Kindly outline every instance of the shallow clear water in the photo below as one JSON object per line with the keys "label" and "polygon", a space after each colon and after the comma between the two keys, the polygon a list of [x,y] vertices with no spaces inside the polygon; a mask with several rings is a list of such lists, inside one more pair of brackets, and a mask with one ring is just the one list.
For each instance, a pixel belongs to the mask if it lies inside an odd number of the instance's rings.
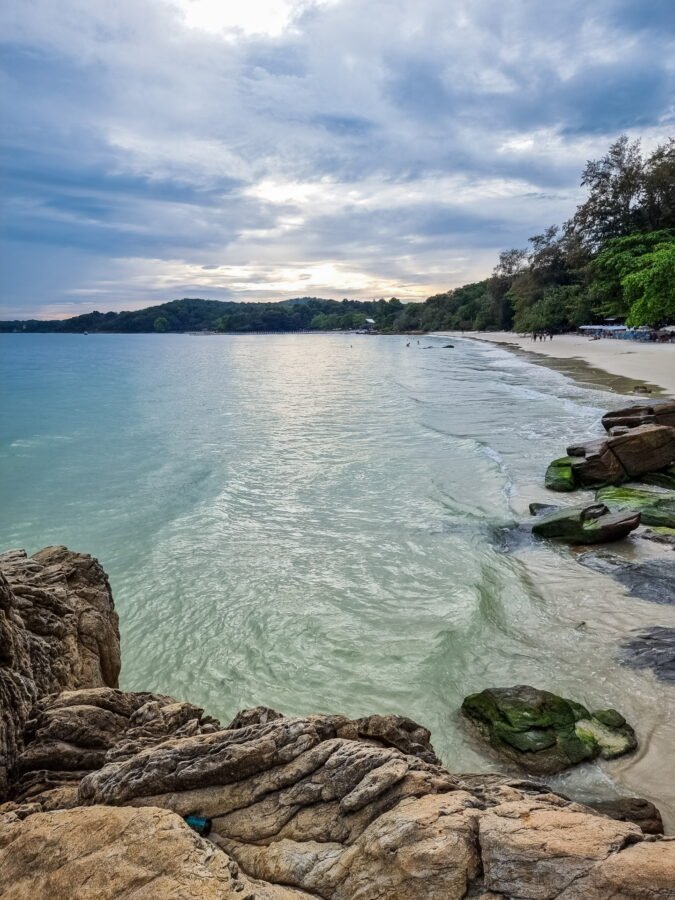
{"label": "shallow clear water", "polygon": [[576,385],[564,376],[489,345],[453,339],[454,349],[441,349],[448,339],[389,337],[343,336],[1,335],[0,340],[0,548],[25,547],[29,552],[59,542],[97,556],[108,571],[121,621],[123,649],[122,688],[163,691],[197,703],[226,720],[242,707],[265,703],[288,713],[337,711],[352,715],[395,710],[431,727],[435,747],[454,771],[496,768],[463,731],[456,713],[464,695],[487,686],[526,682],[566,694],[593,707],[615,705],[638,727],[640,753],[606,767],[586,766],[557,781],[569,791],[612,794],[612,782],[675,809],[666,760],[675,745],[675,690],[616,663],[617,646],[625,633],[644,624],[675,624],[672,609],[626,597],[615,581],[580,566],[569,549],[508,539],[509,527],[525,515],[528,501],[550,499],[542,487],[545,464],[571,441],[598,433],[600,414],[623,398]]}

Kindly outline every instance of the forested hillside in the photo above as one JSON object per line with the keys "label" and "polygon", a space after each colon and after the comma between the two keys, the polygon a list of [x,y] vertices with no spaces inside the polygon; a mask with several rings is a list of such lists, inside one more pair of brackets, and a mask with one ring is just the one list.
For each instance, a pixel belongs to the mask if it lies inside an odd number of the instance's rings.
{"label": "forested hillside", "polygon": [[480,329],[528,331],[544,330],[563,331],[610,316],[624,318],[630,326],[675,323],[675,139],[671,139],[647,156],[642,155],[639,141],[631,142],[624,135],[612,145],[604,158],[586,163],[581,182],[589,194],[570,220],[559,227],[554,225],[529,239],[529,247],[503,251],[491,277],[430,298],[422,305],[409,304],[396,323],[396,328],[429,330]]}
{"label": "forested hillside", "polygon": [[289,332],[307,330],[331,330],[360,328],[368,318],[376,318],[382,330],[391,330],[395,319],[404,307],[398,299],[361,302],[352,300],[337,301],[314,298],[301,298],[275,303],[242,303],[186,298],[135,311],[101,313],[97,311],[83,315],[58,321],[33,320],[0,322],[0,331],[99,333],[104,332],[118,333],[177,332],[215,331],[238,333],[268,331]]}
{"label": "forested hillside", "polygon": [[217,331],[237,333],[268,331],[343,330],[361,327],[367,318],[374,318],[379,332],[466,330],[564,331],[609,317],[619,317],[632,326],[675,323],[675,138],[644,156],[639,141],[631,142],[624,136],[617,140],[602,159],[588,162],[580,179],[588,194],[569,221],[529,238],[528,247],[502,251],[491,277],[428,298],[424,303],[402,304],[398,299],[365,301],[301,298],[275,303],[243,303],[195,299],[177,300],[136,311],[87,314],[60,321],[0,322],[0,331],[125,332],[158,332]]}

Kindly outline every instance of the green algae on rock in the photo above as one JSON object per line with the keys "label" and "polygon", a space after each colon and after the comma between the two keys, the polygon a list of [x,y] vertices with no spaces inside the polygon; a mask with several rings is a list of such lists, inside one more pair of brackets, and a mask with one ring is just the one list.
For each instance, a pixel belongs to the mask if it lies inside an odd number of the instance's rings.
{"label": "green algae on rock", "polygon": [[541,515],[532,526],[533,534],[546,538],[560,539],[576,544],[592,544],[623,539],[640,524],[640,512],[631,510],[611,513],[606,505],[602,503],[593,504],[560,509]]}
{"label": "green algae on rock", "polygon": [[572,465],[573,460],[566,456],[552,461],[547,468],[545,476],[545,485],[548,489],[560,492],[570,492],[576,490],[576,485]]}
{"label": "green algae on rock", "polygon": [[605,504],[612,510],[634,510],[640,512],[642,523],[648,525],[675,528],[675,491],[660,491],[627,485],[619,487],[604,487],[596,492],[596,499]]}
{"label": "green algae on rock", "polygon": [[637,742],[633,729],[617,711],[612,709],[589,712],[582,704],[524,684],[508,688],[493,688],[468,696],[462,704],[462,712],[496,751],[529,772],[537,774],[554,774],[579,763],[600,757],[610,759],[635,750]]}
{"label": "green algae on rock", "polygon": [[622,433],[567,446],[567,456],[559,458],[549,464],[545,478],[545,484],[550,490],[568,491],[587,486],[619,485],[628,481],[657,473],[670,472],[675,464],[675,428],[657,424],[648,424],[629,429]]}

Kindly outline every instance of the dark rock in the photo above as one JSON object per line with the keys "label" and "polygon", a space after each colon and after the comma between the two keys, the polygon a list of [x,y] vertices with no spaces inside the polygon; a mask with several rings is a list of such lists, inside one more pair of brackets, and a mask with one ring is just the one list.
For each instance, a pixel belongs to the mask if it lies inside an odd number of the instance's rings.
{"label": "dark rock", "polygon": [[524,685],[508,688],[493,688],[468,696],[462,704],[462,713],[477,727],[479,732],[495,750],[528,771],[537,774],[553,774],[581,762],[601,757],[609,759],[636,750],[637,742],[633,730],[616,710],[601,710],[591,713],[583,706],[549,692]]}
{"label": "dark rock", "polygon": [[643,798],[618,798],[613,800],[593,801],[584,801],[586,805],[603,814],[619,821],[630,822],[638,825],[644,834],[659,835],[664,833],[663,821],[660,813],[654,804]]}
{"label": "dark rock", "polygon": [[610,575],[627,588],[630,595],[642,599],[664,604],[675,603],[675,560],[667,559],[652,559],[637,563],[628,563],[617,557],[587,553],[580,557],[579,561],[595,571]]}
{"label": "dark rock", "polygon": [[431,744],[431,734],[427,729],[407,717],[391,715],[373,715],[354,720],[346,720],[345,724],[337,728],[337,736],[353,739],[369,740],[386,747],[393,747],[402,752],[420,759],[433,765],[442,765],[441,761],[437,756]]}
{"label": "dark rock", "polygon": [[640,481],[646,484],[668,489],[675,491],[675,465],[670,465],[661,471],[647,474],[641,477]]}
{"label": "dark rock", "polygon": [[659,680],[675,685],[675,628],[662,626],[654,626],[638,632],[631,638],[623,643],[622,661],[635,668],[646,669],[651,669]]}
{"label": "dark rock", "polygon": [[531,502],[529,505],[529,511],[532,516],[536,516],[545,513],[554,512],[562,509],[559,505],[536,502]]}
{"label": "dark rock", "polygon": [[645,530],[640,536],[644,539],[667,546],[675,548],[675,528],[658,528]]}
{"label": "dark rock", "polygon": [[640,514],[632,512],[610,513],[607,507],[600,503],[590,505],[559,509],[553,512],[540,516],[532,526],[533,533],[540,537],[564,540],[574,544],[592,544],[619,540],[624,538],[640,524]]}
{"label": "dark rock", "polygon": [[23,748],[23,730],[35,702],[46,695],[79,687],[116,686],[120,667],[119,630],[107,577],[97,561],[90,556],[70,552],[65,547],[48,547],[29,558],[23,551],[11,551],[0,556],[0,803],[6,794],[10,772]]}

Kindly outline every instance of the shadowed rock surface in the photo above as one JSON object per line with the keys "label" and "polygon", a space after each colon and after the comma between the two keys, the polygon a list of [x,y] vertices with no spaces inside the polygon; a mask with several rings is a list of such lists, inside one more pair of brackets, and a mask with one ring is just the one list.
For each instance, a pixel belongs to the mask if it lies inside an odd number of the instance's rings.
{"label": "shadowed rock surface", "polygon": [[627,563],[622,559],[611,554],[588,552],[579,558],[580,562],[592,569],[612,576],[627,589],[628,593],[632,596],[658,603],[668,604],[675,603],[675,560],[668,558],[651,559],[636,563]]}
{"label": "shadowed rock surface", "polygon": [[[604,898],[669,898],[675,896],[675,840],[646,840],[638,824],[611,818],[550,792],[546,785],[495,775],[454,776],[439,764],[426,729],[403,716],[375,715],[353,720],[336,714],[288,718],[266,706],[240,712],[226,728],[194,705],[156,694],[122,692],[106,682],[98,654],[80,651],[80,632],[75,628],[67,671],[93,683],[61,686],[55,674],[45,677],[46,694],[33,683],[33,707],[23,716],[24,732],[14,740],[15,765],[9,766],[8,801],[0,806],[0,895],[16,898],[66,897],[141,900],[153,898],[237,898],[241,900],[451,900],[465,897],[600,900]],[[4,583],[3,611],[9,610],[14,641],[28,640],[13,588],[26,582],[20,564]],[[212,819],[208,838],[199,837],[182,819],[189,814]],[[59,567],[88,558],[67,553]],[[101,616],[102,635],[109,637],[111,619]],[[5,675],[12,671],[5,653]],[[22,654],[10,658],[23,664]]]}
{"label": "shadowed rock surface", "polygon": [[52,693],[81,687],[116,686],[120,668],[120,652],[118,622],[107,577],[98,562],[88,555],[73,553],[62,547],[48,547],[28,558],[24,551],[11,551],[0,555],[0,803],[7,789],[8,775],[22,746],[22,732],[32,707],[38,699]]}
{"label": "shadowed rock surface", "polygon": [[659,680],[675,684],[675,628],[662,626],[653,626],[639,632],[632,638],[624,642],[622,658],[625,663],[636,668],[642,668],[651,669]]}
{"label": "shadowed rock surface", "polygon": [[632,822],[638,825],[645,834],[663,834],[664,829],[661,815],[659,811],[650,801],[640,798],[628,797],[602,801],[588,801],[587,805],[599,812],[612,818],[622,821]]}

